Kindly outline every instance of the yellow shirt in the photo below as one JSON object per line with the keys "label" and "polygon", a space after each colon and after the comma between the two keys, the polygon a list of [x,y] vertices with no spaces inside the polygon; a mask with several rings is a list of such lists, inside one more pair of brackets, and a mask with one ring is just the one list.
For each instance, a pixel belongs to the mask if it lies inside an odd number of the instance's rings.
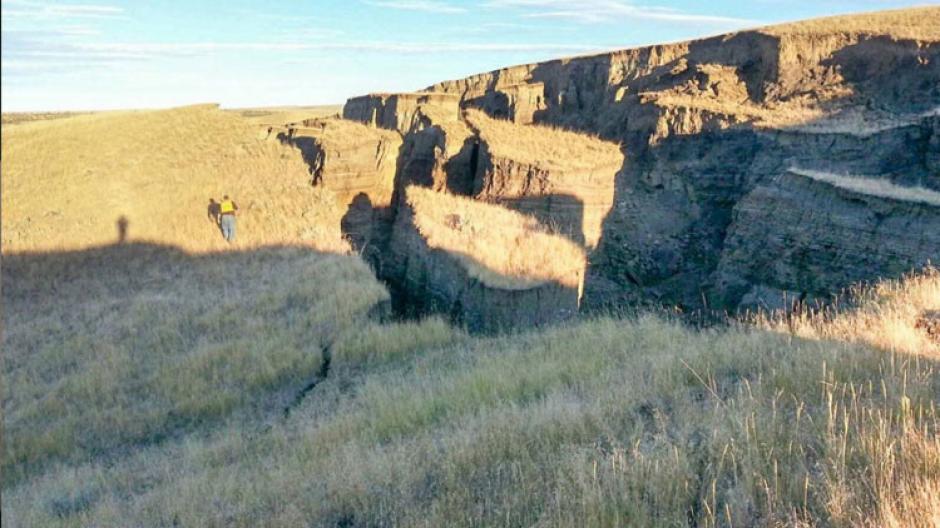
{"label": "yellow shirt", "polygon": [[233,201],[229,200],[223,200],[220,205],[220,214],[230,214],[234,213],[235,209],[235,205]]}

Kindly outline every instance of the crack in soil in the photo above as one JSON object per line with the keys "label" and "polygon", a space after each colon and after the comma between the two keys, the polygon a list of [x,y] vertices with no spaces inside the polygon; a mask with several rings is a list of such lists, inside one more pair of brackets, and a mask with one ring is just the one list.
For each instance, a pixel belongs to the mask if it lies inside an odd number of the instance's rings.
{"label": "crack in soil", "polygon": [[313,379],[299,391],[291,403],[284,407],[283,412],[284,418],[288,418],[291,411],[301,404],[309,392],[311,392],[318,384],[327,379],[330,369],[332,353],[331,354],[332,342],[322,348],[321,353],[323,359],[317,372]]}

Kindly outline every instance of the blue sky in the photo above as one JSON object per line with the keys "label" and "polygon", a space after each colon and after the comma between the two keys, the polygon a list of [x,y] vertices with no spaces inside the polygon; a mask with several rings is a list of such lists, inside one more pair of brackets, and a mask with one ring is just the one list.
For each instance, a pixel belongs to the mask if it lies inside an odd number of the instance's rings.
{"label": "blue sky", "polygon": [[69,110],[164,107],[201,102],[219,102],[228,107],[341,103],[349,96],[375,91],[411,91],[439,81],[511,65],[601,50],[688,39],[763,24],[827,15],[908,6],[912,1],[878,0],[711,0],[486,0],[475,2],[452,0],[295,0],[276,2],[240,0],[222,1],[2,0],[2,111]]}

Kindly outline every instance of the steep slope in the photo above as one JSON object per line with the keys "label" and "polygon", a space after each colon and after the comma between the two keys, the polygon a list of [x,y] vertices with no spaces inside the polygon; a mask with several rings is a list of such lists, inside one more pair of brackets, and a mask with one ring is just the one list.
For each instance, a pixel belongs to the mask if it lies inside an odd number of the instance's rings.
{"label": "steep slope", "polygon": [[615,179],[624,159],[617,144],[580,134],[543,126],[520,126],[503,119],[493,119],[478,111],[467,111],[467,122],[477,131],[480,147],[471,191],[474,198],[500,204],[535,216],[578,243],[593,250],[600,240],[602,224],[613,204]]}
{"label": "steep slope", "polygon": [[737,204],[717,272],[725,304],[739,305],[743,308],[781,308],[784,298],[812,301],[812,296],[839,290],[849,284],[872,279],[872,269],[883,275],[900,275],[912,269],[923,267],[940,255],[940,192],[919,188],[902,187],[879,179],[851,177],[793,169],[767,183],[758,186]]}
{"label": "steep slope", "polygon": [[[632,320],[600,318],[536,332],[485,338],[468,337],[435,321],[386,325],[353,325],[334,347],[332,372],[287,419],[235,420],[200,434],[166,440],[113,456],[53,467],[18,486],[3,487],[3,526],[441,526],[469,527],[488,526],[875,526],[933,528],[940,519],[940,413],[937,408],[939,344],[933,345],[914,329],[918,312],[940,309],[940,278],[935,271],[902,283],[886,282],[862,297],[859,310],[841,310],[833,316],[802,319],[790,330],[785,323],[776,331],[730,327],[700,331],[648,316]],[[278,290],[268,309],[296,306]],[[219,369],[218,377],[227,381],[231,371]]]}

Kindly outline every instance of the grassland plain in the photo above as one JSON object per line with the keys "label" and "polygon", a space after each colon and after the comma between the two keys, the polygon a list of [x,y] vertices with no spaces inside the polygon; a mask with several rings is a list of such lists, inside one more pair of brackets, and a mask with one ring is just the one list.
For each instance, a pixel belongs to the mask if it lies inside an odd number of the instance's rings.
{"label": "grassland plain", "polygon": [[342,112],[343,105],[319,105],[317,106],[290,106],[229,109],[226,111],[239,115],[254,124],[263,125],[282,125],[298,123],[311,119],[339,116]]}
{"label": "grassland plain", "polygon": [[2,147],[4,193],[2,198],[3,252],[71,250],[113,242],[118,236],[115,223],[123,216],[127,221],[127,240],[174,245],[189,251],[209,252],[228,247],[207,215],[210,197],[218,202],[225,193],[231,195],[240,207],[238,247],[242,249],[271,244],[299,244],[330,251],[343,251],[338,225],[344,208],[327,189],[310,187],[309,170],[299,150],[279,143],[259,139],[258,127],[235,113],[220,110],[214,104],[155,111],[104,112],[4,127]]}
{"label": "grassland plain", "polygon": [[[3,490],[3,523],[9,526],[196,526],[394,526],[572,526],[937,526],[940,520],[939,346],[913,328],[921,311],[940,308],[940,274],[928,269],[924,274],[859,292],[853,307],[798,318],[698,331],[657,316],[584,321],[538,332],[487,338],[472,338],[439,321],[358,325],[336,334],[332,375],[314,388],[288,418],[258,419],[259,413],[238,413],[188,435],[140,445],[111,457],[89,456],[34,466]],[[72,358],[60,353],[24,357],[64,373]],[[88,364],[88,375],[124,379],[129,372],[98,362]],[[277,325],[246,346],[270,351],[268,340],[284,341]],[[291,289],[264,289],[272,307],[290,305]],[[192,395],[189,383],[171,383],[171,394]],[[239,361],[217,371],[220,380],[231,380]],[[96,424],[97,434],[104,435],[111,424]],[[21,377],[16,369],[6,379]]]}

